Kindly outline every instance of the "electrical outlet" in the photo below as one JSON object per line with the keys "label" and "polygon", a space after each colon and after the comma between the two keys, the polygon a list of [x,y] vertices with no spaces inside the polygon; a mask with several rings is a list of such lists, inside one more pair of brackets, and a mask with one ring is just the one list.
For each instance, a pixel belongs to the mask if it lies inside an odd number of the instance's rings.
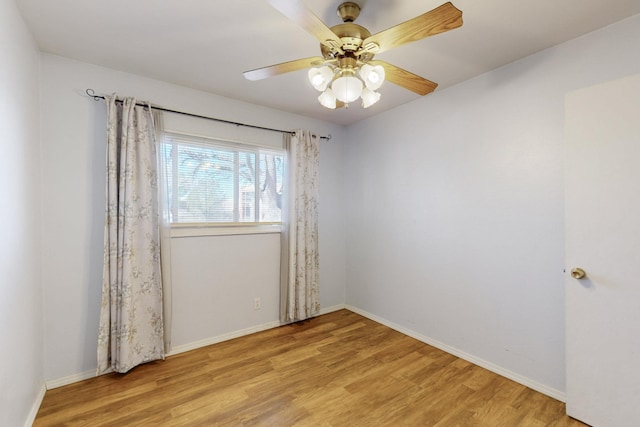
{"label": "electrical outlet", "polygon": [[254,310],[260,310],[261,308],[261,299],[260,297],[256,297],[255,299],[254,297]]}

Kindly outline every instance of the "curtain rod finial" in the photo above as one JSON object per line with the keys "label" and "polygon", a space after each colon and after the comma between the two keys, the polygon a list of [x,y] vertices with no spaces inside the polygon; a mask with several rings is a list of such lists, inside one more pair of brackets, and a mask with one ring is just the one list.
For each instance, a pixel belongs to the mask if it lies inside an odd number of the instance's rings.
{"label": "curtain rod finial", "polygon": [[85,90],[86,95],[93,98],[96,101],[103,98],[97,95],[96,94],[94,90],[90,88],[89,88]]}

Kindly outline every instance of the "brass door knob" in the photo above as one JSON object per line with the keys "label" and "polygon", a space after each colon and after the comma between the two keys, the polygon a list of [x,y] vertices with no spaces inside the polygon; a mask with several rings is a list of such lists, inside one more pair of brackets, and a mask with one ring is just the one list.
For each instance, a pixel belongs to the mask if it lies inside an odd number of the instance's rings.
{"label": "brass door knob", "polygon": [[582,279],[586,277],[586,273],[583,269],[579,268],[575,268],[571,270],[571,276],[576,279]]}

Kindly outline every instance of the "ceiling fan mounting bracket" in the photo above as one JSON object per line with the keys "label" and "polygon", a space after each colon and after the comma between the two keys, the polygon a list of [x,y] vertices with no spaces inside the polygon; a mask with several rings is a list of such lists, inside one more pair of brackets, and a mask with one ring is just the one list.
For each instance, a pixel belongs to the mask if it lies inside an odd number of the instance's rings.
{"label": "ceiling fan mounting bracket", "polygon": [[344,2],[338,6],[337,11],[338,16],[342,19],[342,21],[346,23],[355,21],[359,15],[360,11],[360,7],[357,3],[351,2]]}

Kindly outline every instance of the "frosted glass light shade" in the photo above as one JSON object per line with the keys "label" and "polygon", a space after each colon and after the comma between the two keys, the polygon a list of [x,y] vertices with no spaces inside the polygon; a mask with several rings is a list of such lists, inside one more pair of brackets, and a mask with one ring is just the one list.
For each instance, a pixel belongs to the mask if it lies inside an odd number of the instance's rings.
{"label": "frosted glass light shade", "polygon": [[308,71],[308,76],[309,80],[315,89],[322,92],[326,89],[328,85],[331,81],[334,75],[332,69],[327,66],[317,68],[313,68]]}
{"label": "frosted glass light shade", "polygon": [[331,109],[335,109],[336,107],[336,97],[332,90],[330,89],[326,89],[318,98],[318,102],[319,100],[320,104],[327,108]]}
{"label": "frosted glass light shade", "polygon": [[381,97],[380,93],[375,92],[369,89],[370,88],[365,88],[362,93],[361,98],[362,96],[362,104],[363,108],[367,108],[379,101],[380,97]]}
{"label": "frosted glass light shade", "polygon": [[332,85],[332,89],[337,99],[345,103],[350,103],[358,99],[362,93],[363,87],[362,81],[356,77],[352,76],[342,76],[335,80]]}
{"label": "frosted glass light shade", "polygon": [[368,64],[364,64],[360,69],[360,75],[364,81],[367,88],[373,91],[377,90],[381,86],[385,79],[385,71],[383,67],[379,65],[375,66],[372,66]]}

